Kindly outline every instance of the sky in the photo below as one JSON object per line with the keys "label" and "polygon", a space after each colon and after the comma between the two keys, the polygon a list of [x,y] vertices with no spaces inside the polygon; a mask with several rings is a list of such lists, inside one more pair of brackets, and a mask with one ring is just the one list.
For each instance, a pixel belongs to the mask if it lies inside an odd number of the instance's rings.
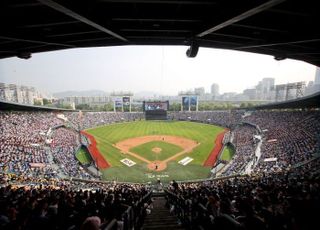
{"label": "sky", "polygon": [[0,59],[0,82],[17,84],[36,87],[37,89],[51,93],[73,90],[77,91],[86,90],[102,90],[107,92],[120,91],[130,91],[134,93],[146,91],[164,95],[176,95],[179,91],[192,89],[196,87],[205,87],[206,92],[210,91],[211,84],[216,83],[220,85],[220,93],[229,92],[236,92],[241,93],[244,89],[253,87],[263,78],[270,77],[275,78],[276,84],[300,81],[309,81],[314,80],[316,67],[310,64],[301,61],[291,60],[276,61],[272,56],[227,50],[207,48],[200,48],[198,54],[195,58],[188,58],[186,54],[187,46],[122,46],[118,47],[86,48],[32,54],[32,58],[25,60],[14,57],[12,58]]}

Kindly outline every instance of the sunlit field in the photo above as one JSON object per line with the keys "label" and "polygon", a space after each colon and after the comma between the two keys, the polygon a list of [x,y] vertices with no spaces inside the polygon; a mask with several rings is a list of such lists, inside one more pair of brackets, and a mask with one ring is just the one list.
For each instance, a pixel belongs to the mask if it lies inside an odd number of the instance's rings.
{"label": "sunlit field", "polygon": [[[180,121],[137,121],[139,122],[122,123],[114,124],[86,130],[86,131],[94,136],[97,142],[97,147],[106,160],[111,164],[111,167],[102,171],[104,180],[112,180],[136,182],[146,182],[153,181],[159,177],[162,181],[179,180],[199,179],[208,177],[210,173],[210,167],[203,167],[203,163],[207,158],[214,146],[214,142],[218,133],[224,131],[222,127],[199,123]],[[161,135],[181,137],[195,141],[198,145],[190,152],[183,154],[168,162],[165,169],[161,171],[151,170],[145,161],[119,150],[115,145],[121,141],[136,137],[149,136],[155,135]],[[130,151],[140,156],[148,161],[152,161],[156,160],[161,161],[166,159],[176,154],[182,150],[179,146],[163,141],[154,141],[145,143],[130,149]],[[121,160],[126,158],[136,163],[130,167],[122,163]],[[193,158],[186,166],[177,162],[187,157]],[[161,152],[157,154],[153,152],[152,148],[160,148]]]}

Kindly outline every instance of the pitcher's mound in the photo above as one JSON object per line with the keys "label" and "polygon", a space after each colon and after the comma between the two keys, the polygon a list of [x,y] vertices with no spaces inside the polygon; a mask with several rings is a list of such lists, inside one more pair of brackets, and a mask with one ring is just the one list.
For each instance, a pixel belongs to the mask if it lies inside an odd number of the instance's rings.
{"label": "pitcher's mound", "polygon": [[153,149],[152,147],[152,151],[155,153],[159,153],[163,150],[162,149],[158,147],[154,147]]}

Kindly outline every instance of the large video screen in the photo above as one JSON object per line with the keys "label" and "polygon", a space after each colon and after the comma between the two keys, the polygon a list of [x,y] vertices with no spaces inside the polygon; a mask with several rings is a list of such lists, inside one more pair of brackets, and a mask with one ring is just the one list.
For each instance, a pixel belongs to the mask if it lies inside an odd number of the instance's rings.
{"label": "large video screen", "polygon": [[163,110],[167,111],[169,106],[169,102],[168,101],[165,101],[161,102],[144,102],[144,111],[150,111],[159,110]]}

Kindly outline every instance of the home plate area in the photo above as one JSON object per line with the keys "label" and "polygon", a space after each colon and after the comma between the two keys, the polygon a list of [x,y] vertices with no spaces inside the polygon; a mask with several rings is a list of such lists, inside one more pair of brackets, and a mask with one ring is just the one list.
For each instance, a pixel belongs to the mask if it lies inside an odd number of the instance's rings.
{"label": "home plate area", "polygon": [[[149,170],[154,171],[161,171],[167,168],[167,163],[174,160],[180,156],[184,154],[192,152],[192,150],[200,144],[200,143],[193,140],[181,137],[176,136],[156,135],[147,136],[139,137],[132,138],[121,141],[114,144],[114,147],[118,148],[121,152],[132,156],[146,163]],[[135,147],[147,143],[151,142],[156,141],[166,142],[180,147],[182,150],[164,159],[160,160],[158,158],[154,159],[148,159],[134,152],[129,150]],[[130,167],[137,163],[129,159],[126,158],[121,160],[122,163]],[[194,158],[186,157],[178,162],[183,165],[186,165],[191,162]],[[156,146],[150,149],[152,153],[160,154],[164,150],[161,148]]]}

